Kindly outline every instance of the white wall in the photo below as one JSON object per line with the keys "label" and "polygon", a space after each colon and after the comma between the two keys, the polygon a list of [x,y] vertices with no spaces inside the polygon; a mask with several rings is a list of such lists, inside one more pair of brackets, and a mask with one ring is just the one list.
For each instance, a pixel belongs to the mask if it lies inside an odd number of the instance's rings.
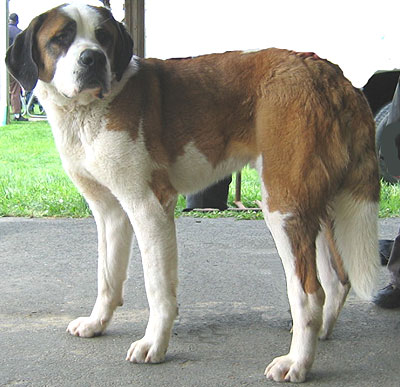
{"label": "white wall", "polygon": [[299,51],[311,51],[340,65],[349,79],[357,86],[362,87],[375,70],[400,67],[400,30],[399,26],[400,0],[234,0],[146,0],[146,55],[163,58],[191,56],[206,53],[230,50],[243,50],[273,47],[287,48]]}
{"label": "white wall", "polygon": [[[357,86],[363,86],[371,74],[378,69],[391,69],[400,67],[400,30],[399,26],[400,0],[156,0],[145,0],[146,12],[146,56],[162,58],[193,56],[200,54],[238,49],[243,50],[264,48],[273,46],[301,51],[312,51],[340,65],[349,79]],[[44,0],[38,1],[10,0],[10,12],[20,13],[20,27],[25,28],[33,16],[68,0]],[[119,20],[122,16],[122,5],[124,0],[110,0]],[[90,0],[90,2],[99,4],[98,0]]]}

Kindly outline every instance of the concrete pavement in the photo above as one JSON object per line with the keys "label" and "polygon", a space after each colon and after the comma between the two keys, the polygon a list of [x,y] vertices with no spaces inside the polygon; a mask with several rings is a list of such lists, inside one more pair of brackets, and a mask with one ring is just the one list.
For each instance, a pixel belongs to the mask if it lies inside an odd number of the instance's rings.
{"label": "concrete pavement", "polygon": [[[270,235],[263,221],[237,221],[233,219],[197,219],[183,216],[177,222],[180,258],[180,283],[179,292],[180,316],[175,325],[166,362],[159,365],[136,365],[124,361],[126,352],[132,342],[143,335],[148,313],[138,249],[134,247],[125,294],[125,305],[118,309],[105,336],[89,339],[73,337],[65,332],[69,320],[89,314],[96,295],[96,231],[93,219],[26,219],[0,218],[0,386],[7,386],[197,386],[276,386],[262,375],[266,366],[274,357],[287,353],[290,342],[288,305],[283,270]],[[400,311],[382,310],[350,294],[331,340],[319,343],[317,358],[306,384],[312,386],[400,386]],[[380,222],[380,237],[391,238],[396,234],[400,219],[387,219]],[[387,271],[382,267],[380,285],[387,285]]]}

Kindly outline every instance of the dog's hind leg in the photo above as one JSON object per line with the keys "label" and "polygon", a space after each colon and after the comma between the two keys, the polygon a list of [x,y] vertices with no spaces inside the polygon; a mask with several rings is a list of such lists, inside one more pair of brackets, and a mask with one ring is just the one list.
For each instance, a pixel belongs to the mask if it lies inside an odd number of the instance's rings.
{"label": "dog's hind leg", "polygon": [[337,319],[344,304],[348,293],[350,289],[350,284],[347,275],[344,270],[342,261],[335,243],[331,222],[320,231],[317,241],[317,265],[320,280],[325,293],[325,301],[323,311],[323,322],[319,336],[320,339],[327,339],[331,334]]}
{"label": "dog's hind leg", "polygon": [[68,326],[67,331],[74,335],[82,337],[92,337],[101,334],[111,320],[114,310],[123,303],[123,284],[126,278],[128,262],[131,250],[133,231],[128,217],[117,200],[108,189],[92,181],[81,177],[73,176],[74,182],[78,185],[89,204],[95,218],[98,234],[98,292],[96,301],[90,317],[81,317],[71,322]]}
{"label": "dog's hind leg", "polygon": [[314,359],[318,335],[322,322],[322,309],[324,301],[324,293],[317,278],[315,250],[315,241],[319,229],[318,219],[312,219],[308,216],[305,222],[303,216],[294,212],[270,211],[264,202],[263,209],[266,220],[274,239],[285,270],[289,300],[293,321],[293,336],[289,354],[274,359],[272,363],[266,368],[265,374],[268,379],[279,381],[301,382],[305,380],[307,371],[311,368]]}

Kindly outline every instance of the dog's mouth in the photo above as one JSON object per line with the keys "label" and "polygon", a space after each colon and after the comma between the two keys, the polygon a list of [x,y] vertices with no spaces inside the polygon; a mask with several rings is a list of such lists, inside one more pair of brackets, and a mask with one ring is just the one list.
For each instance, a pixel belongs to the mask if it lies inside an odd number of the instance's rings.
{"label": "dog's mouth", "polygon": [[90,77],[79,77],[78,81],[75,83],[74,87],[68,90],[62,90],[62,88],[58,89],[61,94],[66,98],[71,99],[77,98],[80,96],[91,96],[97,99],[102,99],[108,96],[110,92],[111,86],[110,82],[105,75],[100,77],[96,76],[92,76]]}
{"label": "dog's mouth", "polygon": [[78,93],[79,94],[86,92],[87,93],[91,94],[95,97],[99,99],[103,99],[104,97],[108,95],[109,91],[110,90],[106,88],[101,85],[92,85],[80,89]]}
{"label": "dog's mouth", "polygon": [[78,93],[79,94],[86,92],[91,94],[97,98],[102,99],[108,94],[110,90],[110,86],[106,79],[106,76],[92,75],[81,78],[81,81],[79,82]]}

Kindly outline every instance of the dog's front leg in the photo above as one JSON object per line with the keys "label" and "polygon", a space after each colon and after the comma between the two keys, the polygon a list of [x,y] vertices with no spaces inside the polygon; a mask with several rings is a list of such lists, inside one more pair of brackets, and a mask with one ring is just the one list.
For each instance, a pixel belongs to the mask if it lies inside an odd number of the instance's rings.
{"label": "dog's front leg", "polygon": [[116,198],[104,187],[91,181],[75,178],[74,182],[80,187],[91,208],[96,221],[98,236],[98,292],[96,301],[90,316],[77,318],[68,325],[67,331],[73,335],[84,337],[92,337],[101,334],[111,320],[114,310],[123,303],[123,284],[126,278],[127,269],[131,248],[133,233],[129,218]]}
{"label": "dog's front leg", "polygon": [[157,200],[150,199],[132,212],[132,222],[142,257],[146,291],[150,310],[149,320],[144,337],[131,345],[128,351],[126,360],[136,363],[158,363],[164,360],[171,334],[173,323],[177,313],[177,299],[176,295],[177,283],[177,250],[174,217],[174,206],[161,207]]}

